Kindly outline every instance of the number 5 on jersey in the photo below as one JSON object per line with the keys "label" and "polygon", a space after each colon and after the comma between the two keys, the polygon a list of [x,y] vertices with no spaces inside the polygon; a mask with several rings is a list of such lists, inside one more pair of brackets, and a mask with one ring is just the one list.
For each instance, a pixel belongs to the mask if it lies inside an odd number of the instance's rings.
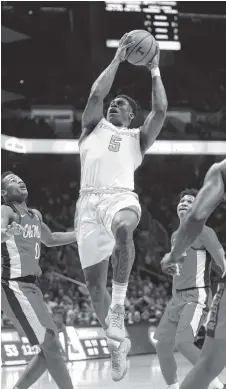
{"label": "number 5 on jersey", "polygon": [[119,151],[122,139],[121,137],[116,135],[112,135],[108,148],[110,151],[117,152]]}

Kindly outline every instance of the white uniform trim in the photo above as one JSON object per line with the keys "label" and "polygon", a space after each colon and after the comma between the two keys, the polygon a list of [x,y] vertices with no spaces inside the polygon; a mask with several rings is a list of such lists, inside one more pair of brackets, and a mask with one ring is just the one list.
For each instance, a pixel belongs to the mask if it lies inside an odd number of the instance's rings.
{"label": "white uniform trim", "polygon": [[198,303],[195,309],[195,310],[191,323],[190,322],[193,332],[195,338],[196,336],[200,325],[200,321],[202,317],[204,308],[206,307],[207,299],[207,294],[205,289],[203,288],[199,288],[201,289],[197,289],[199,294],[198,301]]}
{"label": "white uniform trim", "polygon": [[6,244],[10,259],[10,278],[14,278],[21,277],[21,272],[22,270],[21,265],[21,261],[20,254],[17,247],[14,236],[12,237],[6,241]]}

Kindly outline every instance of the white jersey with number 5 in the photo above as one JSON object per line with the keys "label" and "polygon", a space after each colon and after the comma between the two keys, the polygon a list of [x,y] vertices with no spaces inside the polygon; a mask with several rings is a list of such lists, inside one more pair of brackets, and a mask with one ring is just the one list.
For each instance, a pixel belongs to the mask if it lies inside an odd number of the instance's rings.
{"label": "white jersey with number 5", "polygon": [[97,125],[93,131],[80,143],[81,171],[81,189],[90,188],[126,188],[134,191],[134,173],[142,161],[142,156],[140,148],[140,129],[118,128],[103,118]]}

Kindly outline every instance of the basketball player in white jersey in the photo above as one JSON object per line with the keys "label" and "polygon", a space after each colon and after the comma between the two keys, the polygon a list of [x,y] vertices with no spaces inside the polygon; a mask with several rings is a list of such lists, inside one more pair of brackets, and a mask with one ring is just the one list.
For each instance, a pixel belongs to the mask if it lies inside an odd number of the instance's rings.
{"label": "basketball player in white jersey", "polygon": [[[126,33],[122,38],[114,58],[110,64],[93,84],[89,98],[82,117],[82,133],[79,143],[81,159],[81,186],[80,197],[77,204],[77,215],[76,219],[77,239],[80,258],[88,289],[98,318],[107,335],[112,359],[112,378],[117,381],[123,378],[126,373],[127,367],[126,357],[130,349],[131,344],[126,335],[124,324],[124,317],[125,313],[124,304],[129,278],[135,255],[133,239],[133,233],[140,220],[141,210],[137,195],[133,192],[134,188],[134,172],[141,163],[145,153],[153,144],[163,125],[167,108],[167,98],[160,74],[159,67],[159,47],[152,62],[148,67],[152,76],[152,111],[148,116],[141,128],[130,128],[136,113],[136,104],[132,99],[124,95],[116,97],[109,106],[106,120],[103,115],[103,102],[110,90],[120,63],[125,60],[126,52],[129,45]],[[112,300],[108,293],[106,286],[109,259],[111,255],[113,271]]]}
{"label": "basketball player in white jersey", "polygon": [[[217,292],[214,297],[207,323],[207,334],[200,358],[194,367],[181,385],[179,389],[192,389],[197,388],[202,389],[206,389],[212,380],[219,375],[226,365],[226,259],[224,263],[224,268],[221,275],[222,277],[219,283]],[[177,233],[174,245],[172,249],[171,253],[165,255],[162,261],[162,268],[165,269],[187,258],[181,256],[187,251],[197,237],[202,231],[205,224],[210,215],[225,198],[226,176],[226,159],[218,163],[213,165],[206,174],[203,187],[199,192],[192,208],[187,214]]]}

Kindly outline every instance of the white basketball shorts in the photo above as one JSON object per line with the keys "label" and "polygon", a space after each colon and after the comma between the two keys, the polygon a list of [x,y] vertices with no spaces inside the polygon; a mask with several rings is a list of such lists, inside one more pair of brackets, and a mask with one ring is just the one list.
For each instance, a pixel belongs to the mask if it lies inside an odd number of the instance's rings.
{"label": "white basketball shorts", "polygon": [[81,266],[84,268],[94,265],[108,258],[112,253],[115,242],[111,227],[112,225],[112,221],[117,212],[125,208],[134,210],[137,214],[139,221],[141,216],[141,209],[137,194],[131,191],[122,191],[124,192],[108,193],[96,193],[90,192],[81,194],[77,203],[75,224],[75,228],[77,232],[77,240]]}

